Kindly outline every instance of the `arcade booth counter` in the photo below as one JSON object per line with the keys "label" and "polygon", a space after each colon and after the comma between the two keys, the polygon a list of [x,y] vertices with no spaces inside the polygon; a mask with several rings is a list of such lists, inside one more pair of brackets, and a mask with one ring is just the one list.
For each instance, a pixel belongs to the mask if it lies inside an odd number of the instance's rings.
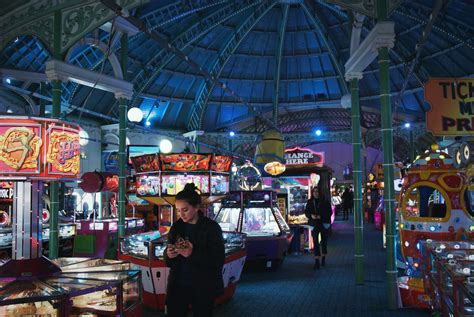
{"label": "arcade booth counter", "polygon": [[[13,233],[11,259],[4,260],[0,267],[0,316],[83,316],[87,315],[106,316],[142,316],[141,303],[140,271],[132,271],[129,263],[99,259],[60,258],[52,261],[42,255],[43,239],[42,217],[44,181],[69,181],[78,179],[80,159],[79,126],[56,120],[27,117],[10,117],[2,116],[0,120],[0,166],[0,177],[13,183],[12,225]],[[52,233],[50,244],[50,254],[54,244],[58,248],[58,237]],[[54,227],[57,215],[51,214],[50,229]]]}
{"label": "arcade booth counter", "polygon": [[325,159],[324,152],[315,152],[309,149],[297,147],[285,150],[286,170],[277,177],[264,177],[264,185],[275,190],[288,193],[288,203],[289,207],[288,222],[289,226],[298,225],[306,225],[308,220],[304,214],[306,203],[310,196],[311,187],[320,186],[328,199],[332,198],[331,197],[330,183],[332,171],[329,167],[324,165]]}
{"label": "arcade booth counter", "polygon": [[[308,226],[308,220],[305,214],[306,203],[310,196],[311,188],[317,186],[321,187],[327,198],[331,200],[331,180],[332,170],[328,167],[324,165],[325,161],[325,156],[324,152],[315,152],[306,148],[295,147],[290,149],[285,149],[286,170],[277,177],[264,177],[265,188],[270,188],[282,193],[287,193],[288,197],[288,214],[287,219],[293,236],[290,247],[290,252],[297,253],[303,250],[308,250],[313,248],[311,231],[312,227]],[[333,207],[331,221],[334,222],[335,216],[335,207]]]}
{"label": "arcade booth counter", "polygon": [[218,212],[215,219],[220,225],[223,231],[230,231],[244,233],[247,237],[247,262],[263,261],[267,267],[278,267],[282,262],[287,252],[291,235],[289,227],[279,211],[277,203],[277,192],[265,190],[263,191],[242,191],[230,192],[228,196],[222,202],[221,208]]}
{"label": "arcade booth counter", "polygon": [[[162,236],[159,231],[154,231],[121,238],[119,258],[130,262],[142,271],[143,301],[144,304],[155,309],[164,309],[165,304],[166,290],[169,269],[166,265],[163,258],[163,253],[167,245],[167,238],[166,234]],[[224,294],[215,300],[217,305],[229,299],[233,296],[243,268],[246,256],[246,239],[244,234],[233,232],[223,232],[223,237],[225,244],[225,263],[222,271],[224,283]]]}
{"label": "arcade booth counter", "polygon": [[474,241],[473,210],[474,205],[473,194],[473,181],[467,177],[469,171],[454,168],[453,160],[447,153],[434,149],[418,157],[408,169],[403,181],[403,185],[400,196],[398,218],[399,216],[400,256],[406,266],[399,279],[399,286],[403,304],[409,306],[428,307],[427,295],[425,291],[420,266],[423,259],[421,248],[422,242],[426,240],[437,241]]}

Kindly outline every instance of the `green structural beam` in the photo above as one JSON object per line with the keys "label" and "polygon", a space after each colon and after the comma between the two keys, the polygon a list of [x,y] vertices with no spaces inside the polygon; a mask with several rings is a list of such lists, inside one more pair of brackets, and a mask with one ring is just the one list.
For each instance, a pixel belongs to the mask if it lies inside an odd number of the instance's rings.
{"label": "green structural beam", "polygon": [[278,127],[278,116],[279,98],[280,78],[281,68],[281,64],[283,48],[287,19],[289,8],[289,4],[283,4],[283,12],[279,27],[278,40],[277,48],[276,53],[276,65],[274,77],[274,85],[273,108],[273,113],[272,117],[274,125]]}
{"label": "green structural beam", "polygon": [[[125,223],[126,201],[125,193],[126,189],[126,138],[127,116],[127,100],[124,98],[119,98],[119,153],[118,151],[119,159],[119,178],[118,207],[118,233],[119,237],[125,236]],[[122,72],[125,80],[128,49],[128,35],[124,33],[121,38],[121,60]]]}
{"label": "green structural beam", "polygon": [[[50,209],[49,232],[49,258],[54,259],[58,257],[59,249],[59,225],[58,221],[59,215],[59,184],[57,181],[49,182]],[[53,57],[59,60],[61,59],[61,22],[62,16],[61,11],[56,11],[54,14],[53,39]],[[61,80],[52,80],[52,111],[51,118],[56,119],[60,118],[61,100]]]}
{"label": "green structural beam", "polygon": [[[394,201],[394,185],[393,181],[394,177],[393,158],[393,141],[392,112],[390,100],[389,54],[388,47],[379,47],[378,52],[379,67],[380,73],[380,90],[381,112],[381,124],[383,151],[384,182],[385,186],[384,191],[384,206],[386,218],[386,234],[387,258],[386,267],[388,308],[393,310],[397,308],[398,304],[396,254],[395,224]],[[387,20],[388,10],[388,0],[377,0],[377,21],[379,22]]]}
{"label": "green structural beam", "polygon": [[355,251],[354,255],[355,259],[355,280],[357,285],[360,285],[364,283],[364,263],[363,240],[363,221],[362,198],[362,175],[361,152],[361,134],[360,117],[359,94],[359,78],[351,78],[350,82],[351,94],[351,111],[353,158],[353,171],[354,193],[354,220],[355,242]]}

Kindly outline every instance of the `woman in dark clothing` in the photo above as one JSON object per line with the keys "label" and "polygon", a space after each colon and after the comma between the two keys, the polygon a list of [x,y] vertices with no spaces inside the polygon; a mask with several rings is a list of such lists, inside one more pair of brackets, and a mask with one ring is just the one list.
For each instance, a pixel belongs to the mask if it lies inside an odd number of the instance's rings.
{"label": "woman in dark clothing", "polygon": [[168,235],[168,244],[164,254],[166,265],[171,268],[168,280],[167,296],[166,300],[168,316],[177,317],[186,316],[190,304],[195,317],[207,317],[212,315],[214,299],[223,292],[223,282],[222,273],[225,257],[225,251],[221,228],[216,222],[204,216],[202,212],[198,210],[201,200],[194,184],[190,183],[185,186],[184,190],[177,194],[175,207],[181,218],[173,224]]}
{"label": "woman in dark clothing", "polygon": [[[314,248],[315,263],[313,269],[319,269],[320,265],[325,266],[325,258],[327,254],[327,243],[328,233],[331,221],[331,213],[332,213],[330,201],[325,196],[322,192],[321,188],[315,188],[312,189],[311,197],[307,202],[305,210],[305,216],[309,219],[308,224],[314,227],[312,233]],[[320,234],[321,236],[322,259],[321,254],[319,239],[318,238]]]}

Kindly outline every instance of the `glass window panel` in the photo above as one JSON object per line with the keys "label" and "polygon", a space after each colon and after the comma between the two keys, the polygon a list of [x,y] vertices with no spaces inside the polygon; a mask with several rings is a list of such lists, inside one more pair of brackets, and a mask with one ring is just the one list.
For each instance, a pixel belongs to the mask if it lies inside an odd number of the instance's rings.
{"label": "glass window panel", "polygon": [[216,220],[220,225],[222,230],[225,231],[235,231],[238,229],[240,210],[240,208],[223,208],[218,215],[216,219]]}
{"label": "glass window panel", "polygon": [[446,217],[447,207],[444,196],[436,189],[432,187],[428,186],[421,186],[416,188],[411,191],[406,199],[405,210],[407,216],[412,217],[431,217],[442,218]]}
{"label": "glass window panel", "polygon": [[273,214],[271,208],[246,208],[244,214],[244,221],[242,233],[243,232],[250,236],[257,235],[278,235],[280,232],[280,230]]}

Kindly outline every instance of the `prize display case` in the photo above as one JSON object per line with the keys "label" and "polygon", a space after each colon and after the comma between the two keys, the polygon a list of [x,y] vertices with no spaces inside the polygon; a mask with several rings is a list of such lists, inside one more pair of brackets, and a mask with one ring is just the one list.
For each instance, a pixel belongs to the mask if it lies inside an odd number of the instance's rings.
{"label": "prize display case", "polygon": [[265,262],[267,267],[271,267],[278,266],[282,261],[288,249],[289,242],[291,238],[290,230],[288,225],[283,218],[278,208],[276,192],[265,190],[267,191],[242,191],[232,192],[222,201],[222,205],[215,219],[220,225],[223,231],[231,231],[243,233],[247,235],[247,261],[251,261],[260,260]]}
{"label": "prize display case", "polygon": [[125,262],[100,259],[74,258],[59,258],[53,263],[59,267],[60,272],[44,277],[25,279],[1,279],[0,284],[0,316],[7,316],[23,317],[40,316],[57,317],[74,316],[124,316],[137,317],[142,315],[141,304],[141,296],[140,271],[132,270],[130,264]]}
{"label": "prize display case", "polygon": [[173,205],[175,200],[175,195],[182,190],[187,183],[194,183],[201,193],[202,201],[203,204],[209,204],[222,198],[229,191],[229,173],[232,163],[233,158],[229,156],[210,154],[182,153],[180,154],[148,154],[131,158],[135,170],[137,174],[137,196],[152,203],[159,205]]}
{"label": "prize display case", "polygon": [[[120,244],[119,259],[125,260],[130,262],[136,267],[141,269],[142,273],[143,299],[143,303],[148,306],[157,309],[164,309],[165,303],[166,289],[169,270],[164,261],[163,254],[167,244],[167,235],[161,235],[159,231],[153,231],[122,238]],[[223,232],[223,237],[225,244],[225,263],[223,268],[224,294],[216,299],[216,304],[220,303],[232,298],[236,288],[236,284],[239,280],[245,262],[246,252],[246,239],[245,234],[234,232]]]}
{"label": "prize display case", "polygon": [[430,298],[430,306],[433,311],[441,313],[444,316],[474,316],[474,302],[472,299],[474,292],[474,242],[470,241],[461,241],[457,242],[449,241],[436,241],[428,240],[421,243],[422,262],[421,267],[425,292]]}

